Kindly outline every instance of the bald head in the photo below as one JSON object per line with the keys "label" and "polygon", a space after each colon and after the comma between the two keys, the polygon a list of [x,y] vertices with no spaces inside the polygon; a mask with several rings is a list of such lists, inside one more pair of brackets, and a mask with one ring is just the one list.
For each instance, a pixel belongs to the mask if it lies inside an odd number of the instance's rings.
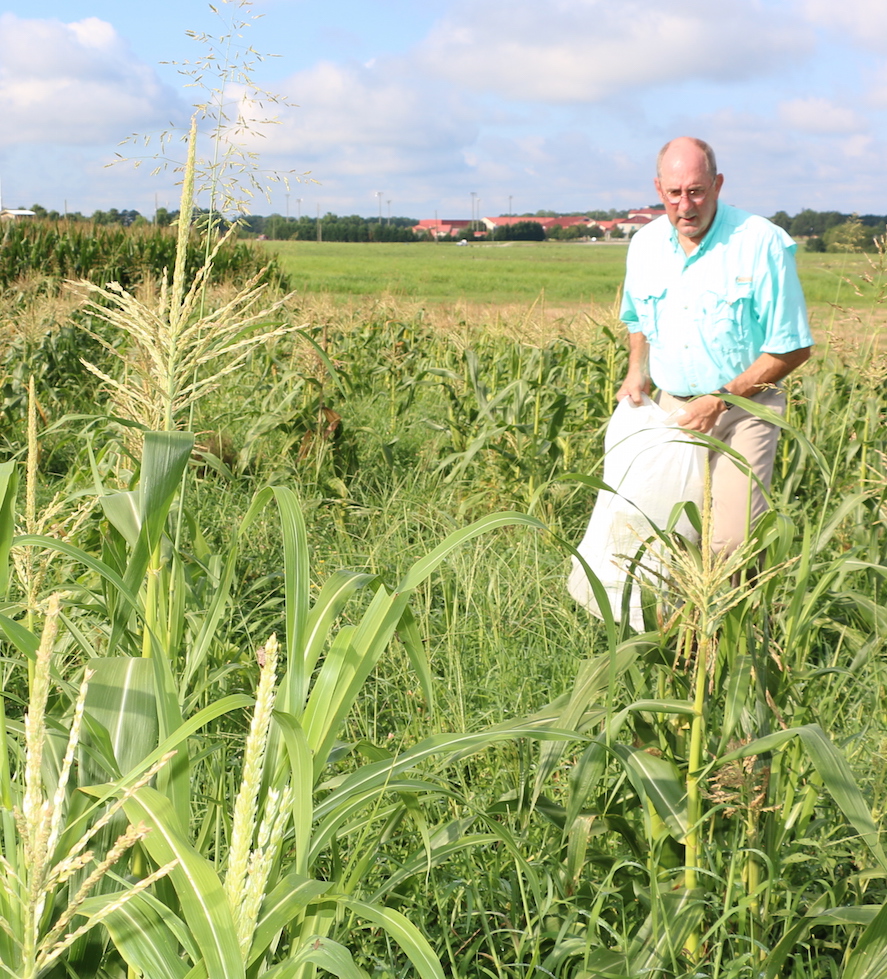
{"label": "bald head", "polygon": [[671,160],[675,155],[684,158],[697,158],[701,154],[704,161],[704,167],[709,178],[713,180],[717,174],[717,166],[714,151],[710,145],[701,139],[690,137],[678,137],[666,143],[659,152],[657,159],[657,177],[661,178],[663,174],[663,166],[666,159]]}

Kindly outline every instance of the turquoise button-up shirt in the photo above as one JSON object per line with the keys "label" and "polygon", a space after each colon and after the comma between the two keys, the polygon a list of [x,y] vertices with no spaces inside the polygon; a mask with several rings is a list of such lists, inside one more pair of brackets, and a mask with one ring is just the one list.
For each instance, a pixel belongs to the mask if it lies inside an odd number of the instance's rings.
{"label": "turquoise button-up shirt", "polygon": [[714,392],[744,371],[761,353],[784,354],[813,344],[794,258],[796,244],[784,230],[757,216],[719,202],[713,223],[692,255],[686,255],[668,218],[664,216],[639,230],[630,242],[620,316],[630,332],[643,332],[650,346],[649,374],[656,386],[674,395],[689,396]]}

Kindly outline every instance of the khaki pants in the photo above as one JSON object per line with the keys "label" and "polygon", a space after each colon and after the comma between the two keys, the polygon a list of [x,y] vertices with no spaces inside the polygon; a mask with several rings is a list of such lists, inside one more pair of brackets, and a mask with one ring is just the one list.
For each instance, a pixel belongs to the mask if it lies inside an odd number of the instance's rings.
{"label": "khaki pants", "polygon": [[[768,508],[762,487],[722,452],[711,451],[709,455],[712,489],[713,545],[714,552],[734,550],[747,537],[750,525]],[[724,443],[744,458],[763,486],[763,490],[769,491],[771,483],[779,431],[777,427],[756,417],[737,405],[720,415],[709,435]],[[785,409],[785,394],[780,388],[768,388],[750,399],[783,416]],[[655,399],[669,414],[684,407],[685,402],[661,391]]]}

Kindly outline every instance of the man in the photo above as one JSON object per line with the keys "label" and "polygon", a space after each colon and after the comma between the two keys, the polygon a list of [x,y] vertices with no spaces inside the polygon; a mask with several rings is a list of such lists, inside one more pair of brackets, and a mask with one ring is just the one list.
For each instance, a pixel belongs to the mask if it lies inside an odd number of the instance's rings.
{"label": "man", "polygon": [[[786,398],[777,383],[809,358],[812,341],[793,255],[796,247],[790,236],[767,220],[718,202],[724,175],[718,174],[713,149],[701,140],[683,137],[671,141],[660,151],[654,185],[667,214],[637,231],[629,247],[621,315],[629,330],[629,368],[616,400],[628,397],[638,404],[654,383],[659,390],[657,401],[683,428],[713,436],[742,455],[765,488],[769,490],[778,436],[777,427],[722,399],[723,394],[745,397],[782,414]],[[767,508],[762,488],[724,453],[710,453],[714,550],[731,552],[746,538],[750,524]]]}

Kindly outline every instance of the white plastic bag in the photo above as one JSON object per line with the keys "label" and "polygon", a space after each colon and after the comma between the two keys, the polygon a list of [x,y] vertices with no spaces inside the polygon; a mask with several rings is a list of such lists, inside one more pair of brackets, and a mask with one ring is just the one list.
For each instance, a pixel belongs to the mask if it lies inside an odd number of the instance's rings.
{"label": "white plastic bag", "polygon": [[[605,587],[614,617],[618,620],[621,615],[622,595],[627,577],[628,557],[635,555],[643,541],[653,534],[653,524],[660,528],[665,525],[675,504],[682,501],[692,501],[702,506],[706,449],[678,427],[678,417],[669,414],[645,396],[641,405],[635,405],[629,397],[621,401],[613,413],[606,432],[603,480],[617,492],[600,491],[585,534],[577,549]],[[567,586],[572,597],[600,618],[600,610],[583,567],[574,556]],[[631,627],[639,631],[643,629],[639,585],[633,583],[629,607]],[[678,532],[692,539],[697,535],[683,514],[675,527]],[[648,557],[644,562],[648,567],[659,564]]]}

